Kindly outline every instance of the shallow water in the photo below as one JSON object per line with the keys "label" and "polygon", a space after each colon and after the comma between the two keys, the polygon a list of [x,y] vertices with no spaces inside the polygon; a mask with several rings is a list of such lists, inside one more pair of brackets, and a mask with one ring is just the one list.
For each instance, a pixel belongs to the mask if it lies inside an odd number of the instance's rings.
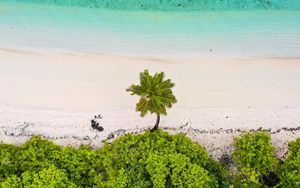
{"label": "shallow water", "polygon": [[251,10],[209,11],[184,11],[180,12],[160,11],[137,11],[102,9],[93,9],[89,8],[47,5],[27,3],[5,3],[0,3],[0,48],[26,48],[44,50],[59,50],[80,52],[145,55],[157,54],[178,55],[192,54],[207,55],[222,55],[250,57],[300,58],[300,11],[285,8],[268,10],[255,9]]}
{"label": "shallow water", "polygon": [[199,11],[208,10],[255,10],[259,9],[264,10],[300,10],[300,1],[296,0],[0,0],[3,2],[22,2],[43,4],[64,6],[75,7],[83,7],[95,9],[96,8],[103,8],[125,10],[152,10],[175,11],[186,11],[195,10]]}

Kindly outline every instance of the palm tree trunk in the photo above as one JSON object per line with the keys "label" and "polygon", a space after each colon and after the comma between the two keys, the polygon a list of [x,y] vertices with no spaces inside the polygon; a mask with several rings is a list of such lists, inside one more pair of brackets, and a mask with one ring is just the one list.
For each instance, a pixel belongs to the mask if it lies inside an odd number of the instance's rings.
{"label": "palm tree trunk", "polygon": [[157,114],[157,118],[156,122],[154,126],[150,131],[151,132],[152,132],[158,129],[158,128],[160,121],[160,114]]}

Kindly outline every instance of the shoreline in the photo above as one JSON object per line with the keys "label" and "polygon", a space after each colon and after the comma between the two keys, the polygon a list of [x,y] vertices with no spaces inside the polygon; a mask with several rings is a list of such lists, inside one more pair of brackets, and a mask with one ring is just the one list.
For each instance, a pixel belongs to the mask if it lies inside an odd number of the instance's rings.
{"label": "shoreline", "polygon": [[[120,136],[130,133],[137,134],[144,132],[152,127],[155,119],[151,115],[141,118],[134,110],[128,111],[121,109],[95,112],[76,112],[51,109],[35,109],[31,111],[27,109],[22,109],[15,107],[2,106],[0,109],[1,114],[0,119],[0,142],[14,144],[22,144],[32,136],[37,135],[47,138],[60,145],[77,147],[83,144],[87,144],[94,149],[101,147],[104,141],[111,142]],[[287,149],[288,142],[300,137],[300,108],[271,108],[204,108],[196,110],[192,113],[181,111],[170,111],[169,116],[163,117],[159,128],[172,134],[183,133],[207,149],[208,153],[215,159],[220,159],[222,155],[229,154],[232,150],[233,138],[244,131],[252,131],[265,130],[271,133],[272,143],[276,148],[277,156],[283,156]],[[94,118],[104,129],[102,132],[92,129],[91,122]],[[93,115],[102,115],[102,119],[95,119]],[[198,114],[201,116],[194,116]]]}
{"label": "shoreline", "polygon": [[[49,138],[62,145],[72,145],[89,144],[94,147],[99,147],[108,136],[119,130],[135,131],[140,132],[153,125],[155,119],[151,114],[142,119],[135,110],[136,99],[124,91],[129,85],[138,82],[138,73],[146,68],[153,72],[165,71],[167,77],[175,83],[174,93],[178,100],[172,109],[168,110],[168,115],[162,118],[161,127],[171,127],[169,132],[184,132],[194,140],[204,146],[214,158],[220,158],[223,154],[231,151],[232,137],[240,133],[236,130],[269,129],[275,132],[286,127],[283,131],[272,135],[273,143],[279,148],[277,152],[279,156],[286,150],[287,142],[300,136],[300,130],[286,131],[291,128],[298,128],[300,121],[300,85],[295,81],[300,80],[300,66],[297,59],[269,59],[230,57],[203,55],[188,57],[136,57],[118,56],[107,54],[93,54],[57,52],[30,52],[13,49],[9,50],[0,50],[0,83],[2,92],[0,94],[0,141],[17,144],[23,143],[32,135],[39,135]],[[103,118],[99,123],[105,130],[99,133],[92,130],[90,121],[99,113]]]}
{"label": "shoreline", "polygon": [[[170,134],[184,134],[191,139],[193,142],[198,144],[205,148],[208,153],[213,159],[217,160],[221,160],[225,156],[230,156],[234,149],[233,144],[234,138],[240,135],[245,131],[254,132],[261,131],[265,131],[269,133],[271,137],[271,143],[275,148],[276,156],[279,159],[284,161],[288,150],[288,143],[295,140],[300,137],[300,127],[290,128],[285,127],[274,130],[270,129],[261,129],[261,127],[257,129],[251,129],[249,130],[236,128],[238,129],[213,129],[207,130],[201,129],[196,129],[188,126],[175,128],[176,127],[161,127],[160,129],[169,133]],[[4,135],[0,133],[1,138],[0,143],[18,145],[22,144],[28,140],[33,136],[40,136],[49,140],[64,147],[69,146],[77,148],[82,145],[87,145],[93,149],[98,149],[102,146],[104,142],[111,143],[115,140],[122,136],[129,134],[142,134],[146,132],[144,131],[150,130],[151,126],[147,128],[137,129],[120,129],[112,132],[108,134],[106,138],[102,140],[97,135],[93,138],[86,137],[82,138],[74,137],[75,136],[70,137],[64,136],[66,137],[52,137],[42,136],[38,134],[27,135],[21,132],[20,134],[16,135]]]}

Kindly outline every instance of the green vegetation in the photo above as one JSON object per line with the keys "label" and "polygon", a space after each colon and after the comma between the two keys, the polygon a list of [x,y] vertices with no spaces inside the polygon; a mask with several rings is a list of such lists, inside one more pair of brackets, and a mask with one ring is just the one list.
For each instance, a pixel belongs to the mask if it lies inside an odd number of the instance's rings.
{"label": "green vegetation", "polygon": [[268,132],[246,132],[239,136],[235,138],[234,143],[235,150],[233,152],[232,156],[234,164],[234,182],[238,184],[243,187],[260,187],[264,184],[263,180],[263,176],[266,176],[268,174],[273,173],[278,165],[278,160],[275,156],[275,148],[271,144],[271,138]]}
{"label": "green vegetation", "polygon": [[279,170],[279,171],[278,175],[280,179],[280,183],[282,187],[284,187],[289,188],[300,187],[300,139],[299,137],[296,141],[292,142],[289,143],[289,153],[287,158],[284,163]]}
{"label": "green vegetation", "polygon": [[58,169],[54,166],[53,165],[48,168],[45,168],[36,173],[28,171],[22,173],[21,177],[19,177],[15,175],[13,175],[4,180],[0,185],[4,188],[21,187],[31,187],[35,188],[42,187],[64,187],[75,188],[76,186],[73,182],[69,181],[66,173],[62,170]]}
{"label": "green vegetation", "polygon": [[149,74],[148,70],[144,70],[146,71],[140,73],[140,85],[132,85],[125,91],[131,92],[131,95],[139,95],[140,99],[136,106],[136,111],[139,111],[141,116],[144,117],[148,112],[157,114],[157,120],[154,127],[151,131],[157,130],[159,125],[160,119],[160,115],[167,115],[166,108],[171,108],[173,104],[177,102],[177,101],[171,90],[174,86],[170,79],[164,80],[164,72],[157,73],[153,76]]}
{"label": "green vegetation", "polygon": [[153,133],[148,132],[138,135],[127,135],[116,140],[111,144],[106,143],[98,150],[93,150],[85,146],[76,149],[69,147],[61,147],[47,140],[35,136],[21,146],[14,146],[6,144],[0,144],[0,183],[0,187],[24,187],[28,186],[33,187],[218,187],[224,183],[226,176],[226,172],[223,167],[211,159],[206,151],[200,145],[192,143],[191,140],[182,134],[172,136],[162,131],[158,130]]}
{"label": "green vegetation", "polygon": [[[85,187],[92,186],[94,183],[94,176],[104,168],[101,168],[101,161],[98,159],[100,154],[98,151],[89,149],[87,146],[83,146],[78,149],[75,149],[71,147],[66,147],[64,148],[55,144],[50,141],[34,136],[24,144],[18,147],[5,144],[0,144],[0,182],[2,181],[6,182],[0,186],[4,187],[9,182],[14,181],[15,183],[19,182],[20,186],[25,186],[31,183],[41,185],[46,182],[51,187],[48,181],[52,180],[54,187],[60,187],[64,185],[75,185]],[[56,178],[55,174],[59,174],[59,178]],[[42,177],[43,174],[49,177]],[[67,184],[67,182],[71,182],[71,184]],[[21,177],[16,179],[15,177]]]}
{"label": "green vegetation", "polygon": [[158,130],[153,133],[147,132],[144,134],[133,136],[135,135],[129,135],[122,137],[115,141],[112,145],[107,144],[99,150],[106,157],[106,161],[103,164],[106,170],[106,174],[101,177],[107,181],[101,182],[104,187],[114,187],[120,184],[119,180],[125,185],[121,187],[186,187],[190,186],[195,187],[201,186],[206,187],[210,184],[216,187],[221,184],[226,176],[226,173],[221,166],[211,159],[202,146],[195,144],[188,138],[182,134],[179,134],[172,136],[162,131]]}
{"label": "green vegetation", "polygon": [[234,167],[233,176],[229,177],[226,168],[218,162],[211,159],[203,147],[193,142],[183,134],[170,135],[165,132],[160,130],[153,132],[147,131],[146,133],[137,135],[129,134],[116,139],[113,143],[106,143],[98,150],[91,149],[87,146],[82,146],[77,149],[70,147],[61,147],[45,139],[35,136],[21,146],[15,146],[7,144],[0,144],[0,188],[27,187],[39,188],[43,187],[97,187],[101,188],[124,187],[133,188],[194,187],[200,188],[211,187],[229,187],[230,183],[235,187],[272,187],[262,178],[271,172],[278,174],[280,181],[276,186],[287,187],[299,187],[300,183],[299,173],[300,167],[300,138],[289,144],[289,153],[285,162],[280,166],[274,155],[274,148],[270,143],[270,136],[267,132],[245,133],[235,139],[233,155]]}

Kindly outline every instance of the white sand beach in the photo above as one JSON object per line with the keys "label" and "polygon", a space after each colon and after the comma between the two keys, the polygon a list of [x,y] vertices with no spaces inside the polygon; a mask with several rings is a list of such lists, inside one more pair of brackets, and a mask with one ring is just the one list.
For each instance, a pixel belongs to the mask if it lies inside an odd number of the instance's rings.
{"label": "white sand beach", "polygon": [[[112,132],[126,130],[134,132],[151,127],[154,122],[154,117],[149,115],[142,119],[135,110],[135,104],[138,98],[129,95],[124,90],[133,83],[138,83],[138,74],[146,68],[152,72],[163,71],[176,85],[173,91],[179,101],[168,112],[168,116],[162,118],[161,126],[169,131],[184,132],[209,149],[210,153],[218,158],[222,153],[229,152],[233,136],[239,134],[242,129],[271,129],[273,141],[280,149],[279,155],[285,150],[287,142],[300,136],[300,129],[287,130],[300,127],[300,59],[269,58],[269,59],[229,57],[212,55],[142,57],[113,55],[107,54],[89,54],[0,49],[0,140],[9,143],[22,143],[32,135],[36,134],[52,139],[56,142],[65,145],[78,145],[84,143],[99,146]],[[99,122],[104,129],[103,133],[92,130],[90,120],[99,113],[103,117]]]}

